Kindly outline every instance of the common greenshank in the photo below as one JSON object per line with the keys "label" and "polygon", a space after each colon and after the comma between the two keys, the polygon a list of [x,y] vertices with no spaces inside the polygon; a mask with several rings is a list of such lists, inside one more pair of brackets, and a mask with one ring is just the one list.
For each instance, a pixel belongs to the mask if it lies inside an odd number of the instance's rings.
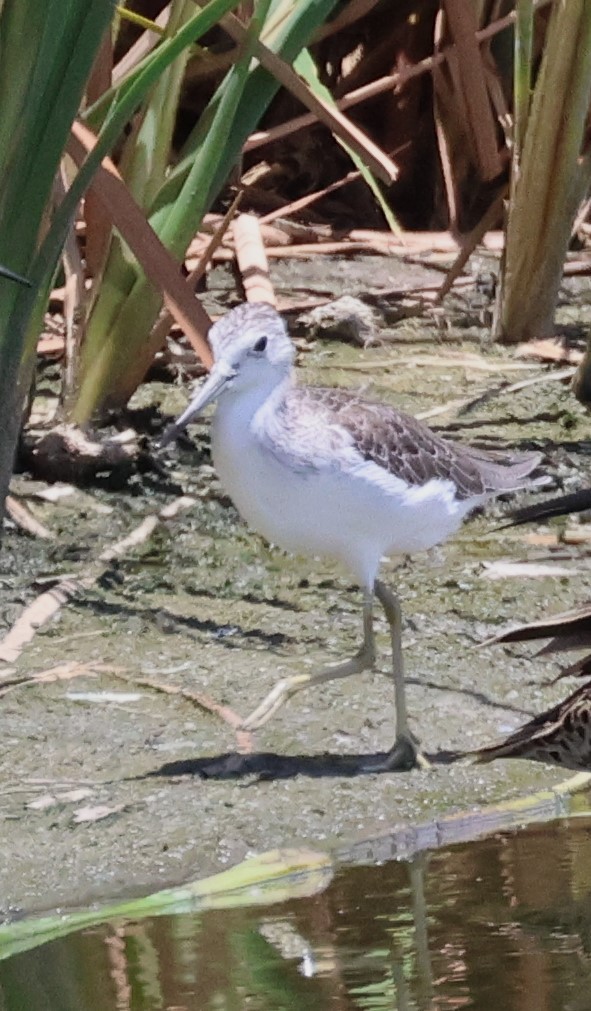
{"label": "common greenshank", "polygon": [[371,402],[345,389],[308,387],[297,383],[294,374],[294,349],[280,314],[263,302],[240,305],[214,324],[208,335],[215,360],[210,373],[180,417],[165,433],[160,443],[167,444],[213,401],[218,401],[212,428],[213,461],[220,480],[246,522],[271,543],[296,554],[331,557],[352,574],[363,590],[363,644],[353,658],[314,673],[299,673],[279,681],[242,724],[251,731],[262,726],[296,691],[373,668],[376,655],[372,615],[375,596],[383,607],[390,628],[396,715],[396,739],[386,764],[393,769],[426,764],[409,727],[401,645],[401,610],[399,600],[377,577],[382,556],[405,555],[432,548],[457,531],[466,515],[490,497],[521,488],[540,460],[540,454],[522,454],[499,460],[492,454],[445,440],[414,418],[382,403]]}

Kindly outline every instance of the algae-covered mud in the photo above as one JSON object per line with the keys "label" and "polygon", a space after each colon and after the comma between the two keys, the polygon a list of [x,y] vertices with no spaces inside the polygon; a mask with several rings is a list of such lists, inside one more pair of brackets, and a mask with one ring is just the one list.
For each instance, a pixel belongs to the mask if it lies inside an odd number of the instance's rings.
{"label": "algae-covered mud", "polygon": [[[192,429],[192,439],[167,452],[162,469],[132,477],[124,489],[110,492],[93,487],[47,501],[45,486],[19,475],[13,487],[54,535],[52,540],[31,539],[9,528],[0,558],[0,606],[4,632],[54,576],[84,577],[104,549],[184,492],[196,502],[109,566],[98,581],[67,602],[0,674],[2,717],[0,784],[0,904],[4,910],[48,908],[145,891],[214,872],[262,850],[311,842],[344,844],[460,810],[509,799],[559,783],[568,772],[527,762],[499,762],[487,767],[445,763],[441,755],[493,742],[566,694],[565,684],[548,684],[560,667],[527,646],[477,646],[511,621],[526,621],[590,597],[591,571],[587,547],[557,540],[556,527],[495,530],[507,504],[496,504],[465,526],[459,537],[428,555],[384,563],[383,576],[402,596],[409,703],[413,728],[434,764],[428,772],[362,774],[354,756],[375,755],[393,744],[394,711],[386,624],[378,618],[380,654],[376,671],[299,694],[253,738],[256,751],[267,757],[232,766],[214,761],[236,749],[236,732],[200,696],[245,717],[279,677],[345,658],[356,650],[360,636],[360,594],[329,562],[291,558],[265,544],[242,525],[211,470],[206,419]],[[301,376],[309,382],[357,386],[415,413],[446,407],[429,423],[478,445],[543,449],[550,474],[569,489],[589,478],[589,419],[563,384],[544,377],[544,366],[483,345],[484,332],[475,309],[468,331],[442,329],[440,319],[390,323],[387,343],[362,349],[322,340],[300,353]],[[187,402],[184,390],[152,384],[143,390],[137,404],[158,401],[171,415]],[[492,566],[500,561],[544,563],[547,575]],[[585,292],[579,293],[578,316],[586,318]],[[536,384],[514,386],[536,376]]]}

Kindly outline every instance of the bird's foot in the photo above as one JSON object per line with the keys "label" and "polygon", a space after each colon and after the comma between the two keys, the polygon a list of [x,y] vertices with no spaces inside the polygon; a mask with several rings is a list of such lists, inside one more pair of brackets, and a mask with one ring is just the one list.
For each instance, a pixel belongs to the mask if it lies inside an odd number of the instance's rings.
{"label": "bird's foot", "polygon": [[380,761],[364,764],[363,771],[368,772],[408,771],[414,768],[425,770],[432,767],[429,761],[419,748],[418,743],[412,735],[407,733],[400,733],[397,737],[391,750]]}
{"label": "bird's foot", "polygon": [[246,731],[256,730],[263,726],[292,695],[309,683],[310,675],[297,675],[280,680],[262,701],[241,723],[240,729]]}
{"label": "bird's foot", "polygon": [[278,682],[258,706],[242,723],[240,729],[248,731],[256,730],[265,724],[290,697],[304,688],[322,684],[331,680],[345,678],[372,668],[375,658],[373,639],[369,638],[352,659],[329,666],[319,672],[295,675],[285,678]]}

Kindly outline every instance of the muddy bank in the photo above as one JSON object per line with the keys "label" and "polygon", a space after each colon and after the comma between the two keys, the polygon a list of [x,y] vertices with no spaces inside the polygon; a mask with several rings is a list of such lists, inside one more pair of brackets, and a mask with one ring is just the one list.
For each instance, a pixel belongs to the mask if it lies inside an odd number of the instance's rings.
{"label": "muddy bank", "polygon": [[[133,477],[122,492],[89,488],[53,502],[29,497],[30,506],[55,535],[52,541],[33,540],[8,529],[0,562],[0,609],[4,631],[40,590],[38,580],[57,574],[83,575],[100,551],[182,492],[195,496],[195,505],[116,563],[96,585],[69,603],[0,676],[2,719],[0,782],[0,907],[31,910],[145,891],[221,869],[252,852],[299,842],[347,841],[457,810],[518,796],[564,780],[568,772],[531,763],[505,762],[482,768],[438,763],[439,753],[490,743],[561,698],[570,687],[546,683],[559,668],[526,646],[475,648],[508,621],[522,621],[581,602],[591,591],[590,557],[586,547],[533,543],[524,530],[492,531],[505,506],[499,503],[464,527],[459,537],[431,554],[384,567],[383,575],[401,594],[404,611],[404,641],[413,728],[436,763],[430,772],[354,775],[354,756],[376,754],[392,745],[394,715],[385,624],[379,621],[379,670],[298,695],[255,737],[256,750],[281,757],[227,779],[190,773],[237,746],[233,728],[189,696],[201,692],[245,717],[279,677],[352,655],[360,637],[360,593],[328,563],[290,558],[264,544],[241,524],[210,468],[206,422],[192,429],[193,438],[171,453],[167,473]],[[482,346],[483,327],[439,341],[433,320],[419,334],[414,320],[407,334],[393,325],[394,343],[364,350],[322,341],[299,356],[303,377],[316,383],[367,386],[367,392],[417,412],[462,398],[475,401],[467,414],[451,408],[430,421],[451,434],[483,445],[540,447],[549,453],[550,471],[569,487],[589,475],[588,419],[563,384],[548,382],[505,393],[500,387],[544,371],[519,367],[508,353]],[[486,562],[549,559],[564,574],[545,578],[487,578]],[[171,413],[186,403],[183,391],[152,384],[137,401],[161,400]],[[29,495],[44,488],[20,476],[14,490]],[[54,679],[36,683],[26,679],[50,668]],[[457,354],[477,356],[458,365]]]}

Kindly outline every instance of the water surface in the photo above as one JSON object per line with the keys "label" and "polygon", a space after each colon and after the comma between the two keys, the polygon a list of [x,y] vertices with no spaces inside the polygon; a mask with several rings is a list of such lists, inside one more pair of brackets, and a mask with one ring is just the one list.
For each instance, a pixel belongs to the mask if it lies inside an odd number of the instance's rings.
{"label": "water surface", "polygon": [[450,847],[409,862],[394,861],[378,866],[353,866],[341,870],[323,894],[274,906],[164,917],[102,926],[86,930],[0,962],[0,1008],[4,1011],[175,1011],[198,1009],[217,1011],[304,1009],[477,1009],[481,1011],[582,1011],[591,1007],[591,817],[585,816],[534,827],[518,833],[502,833],[476,843]]}

